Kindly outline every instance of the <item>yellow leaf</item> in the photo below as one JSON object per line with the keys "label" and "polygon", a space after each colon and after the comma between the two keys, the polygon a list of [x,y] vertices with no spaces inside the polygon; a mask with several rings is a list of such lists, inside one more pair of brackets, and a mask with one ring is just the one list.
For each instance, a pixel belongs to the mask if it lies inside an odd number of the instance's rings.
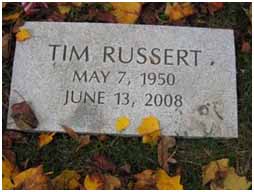
{"label": "yellow leaf", "polygon": [[159,122],[157,118],[152,116],[150,116],[145,118],[144,118],[141,123],[141,124],[137,129],[139,135],[143,136],[143,143],[154,143],[158,141],[160,134],[160,129]]}
{"label": "yellow leaf", "polygon": [[19,41],[24,41],[30,38],[31,38],[31,34],[28,29],[27,29],[23,27],[21,27],[16,35],[16,40]]}
{"label": "yellow leaf", "polygon": [[16,176],[18,173],[18,171],[15,165],[13,165],[6,157],[2,162],[2,171],[3,177],[10,178]]}
{"label": "yellow leaf", "polygon": [[142,141],[143,143],[156,144],[159,139],[160,135],[160,130],[156,130],[158,131],[154,131],[154,132],[143,136]]}
{"label": "yellow leaf", "polygon": [[28,169],[22,172],[15,176],[13,180],[14,182],[15,189],[21,189],[32,190],[30,189],[39,190],[48,189],[48,179],[43,172],[43,169],[41,164],[40,166],[33,168]]}
{"label": "yellow leaf", "polygon": [[157,118],[153,116],[149,116],[149,117],[144,118],[141,123],[141,124],[138,128],[137,130],[139,134],[143,136],[144,135],[152,133],[158,130],[160,130],[159,123],[158,119]]}
{"label": "yellow leaf", "polygon": [[65,15],[69,13],[71,9],[71,6],[60,5],[58,6],[57,7],[60,14]]}
{"label": "yellow leaf", "polygon": [[202,167],[202,173],[203,185],[205,185],[216,178],[216,173],[219,171],[224,172],[222,171],[227,171],[228,167],[228,164],[229,160],[227,159],[222,159],[220,160],[212,161],[207,165]]}
{"label": "yellow leaf", "polygon": [[53,135],[54,137],[55,133],[42,133],[41,135],[40,133],[39,140],[39,148],[40,148],[48,144],[53,140]]}
{"label": "yellow leaf", "polygon": [[128,24],[135,23],[138,18],[139,17],[142,5],[142,3],[136,2],[127,2],[123,3],[113,2],[111,4],[113,8],[113,9],[111,12],[115,17],[118,22],[120,23],[124,23]]}
{"label": "yellow leaf", "polygon": [[61,171],[63,172],[52,180],[52,183],[55,189],[63,189],[61,190],[67,189],[71,190],[78,189],[80,185],[79,184],[80,175],[75,171],[74,170],[70,170],[66,169],[67,170]]}
{"label": "yellow leaf", "polygon": [[251,184],[251,182],[247,181],[246,177],[242,176],[242,177],[237,175],[234,168],[232,167],[230,167],[227,172],[226,176],[222,181],[222,185],[217,185],[216,182],[212,182],[211,185],[211,189],[215,190],[219,189],[230,190],[246,190],[250,188]]}
{"label": "yellow leaf", "polygon": [[23,11],[18,11],[20,12],[15,12],[11,14],[5,15],[3,15],[3,20],[5,21],[9,21],[7,22],[12,21],[16,21],[20,16],[22,12]]}
{"label": "yellow leaf", "polygon": [[85,189],[90,190],[94,190],[103,189],[104,185],[104,178],[101,174],[97,173],[93,173],[92,175],[88,175],[85,177],[84,184]]}
{"label": "yellow leaf", "polygon": [[168,16],[170,20],[175,21],[177,21],[183,19],[185,17],[182,11],[182,9],[179,3],[175,3],[172,5],[171,3],[167,3],[167,5],[165,11],[165,15],[167,15]]}
{"label": "yellow leaf", "polygon": [[10,178],[4,177],[2,179],[2,186],[3,190],[11,190],[15,187],[14,186]]}
{"label": "yellow leaf", "polygon": [[182,190],[183,188],[183,187],[180,183],[180,181],[181,177],[179,175],[171,177],[172,176],[168,176],[165,170],[159,169],[156,173],[156,187],[160,190]]}
{"label": "yellow leaf", "polygon": [[120,132],[124,130],[129,126],[130,122],[129,118],[125,116],[121,116],[123,117],[120,117],[116,120],[115,127],[118,132]]}
{"label": "yellow leaf", "polygon": [[110,175],[105,175],[105,189],[110,190],[119,189],[121,186],[121,182],[117,177]]}

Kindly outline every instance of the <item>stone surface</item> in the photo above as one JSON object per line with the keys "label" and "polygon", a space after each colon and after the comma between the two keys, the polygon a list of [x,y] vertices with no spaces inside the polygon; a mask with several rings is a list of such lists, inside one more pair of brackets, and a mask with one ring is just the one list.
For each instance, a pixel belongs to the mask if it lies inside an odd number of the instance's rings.
{"label": "stone surface", "polygon": [[[235,52],[233,30],[185,27],[137,25],[72,23],[27,22],[25,26],[32,34],[32,38],[24,42],[17,42],[16,46],[11,88],[10,105],[22,101],[21,94],[31,106],[39,121],[39,126],[33,131],[63,131],[59,125],[63,124],[73,128],[78,132],[87,133],[102,133],[115,134],[115,122],[118,117],[125,116],[130,117],[130,126],[121,134],[126,135],[137,135],[136,129],[144,117],[151,115],[155,116],[160,120],[160,124],[163,134],[196,137],[238,137]],[[8,129],[20,129],[15,126],[9,112]],[[78,102],[81,91],[82,93],[82,101]],[[70,98],[73,92],[75,104]],[[131,56],[133,50],[133,56],[130,62],[128,61]],[[68,103],[66,104],[67,91],[68,93]],[[17,90],[18,94],[13,90]]]}

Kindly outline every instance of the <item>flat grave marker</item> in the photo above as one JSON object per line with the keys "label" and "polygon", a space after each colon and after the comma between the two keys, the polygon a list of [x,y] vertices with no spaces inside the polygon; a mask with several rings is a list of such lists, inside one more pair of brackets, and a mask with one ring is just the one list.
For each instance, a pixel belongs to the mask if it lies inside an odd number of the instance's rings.
{"label": "flat grave marker", "polygon": [[[75,132],[86,133],[97,133],[116,134],[115,125],[116,119],[121,116],[128,116],[131,121],[130,125],[121,135],[137,135],[137,128],[143,118],[152,115],[159,119],[162,134],[174,136],[207,137],[238,137],[236,78],[236,72],[234,38],[232,30],[186,27],[138,25],[83,23],[28,22],[24,25],[32,33],[32,38],[23,42],[17,42],[16,46],[11,87],[10,106],[23,100],[16,92],[20,93],[30,105],[39,121],[39,126],[31,131],[63,131],[61,124],[74,128]],[[18,129],[10,116],[11,110],[9,108],[8,123],[8,129]]]}

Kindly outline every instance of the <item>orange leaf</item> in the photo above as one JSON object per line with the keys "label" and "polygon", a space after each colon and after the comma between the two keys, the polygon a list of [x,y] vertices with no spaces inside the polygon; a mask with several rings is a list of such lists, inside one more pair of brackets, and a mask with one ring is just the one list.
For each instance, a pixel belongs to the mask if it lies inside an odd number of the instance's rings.
{"label": "orange leaf", "polygon": [[48,179],[44,173],[43,174],[43,169],[41,164],[40,166],[33,168],[28,169],[22,172],[15,176],[13,180],[15,185],[15,189],[34,190],[41,190],[48,189]]}
{"label": "orange leaf", "polygon": [[40,148],[50,143],[51,141],[52,143],[53,137],[55,134],[56,133],[42,133],[41,135],[40,133],[39,140],[39,148]]}
{"label": "orange leaf", "polygon": [[85,189],[90,190],[94,190],[103,189],[104,187],[104,179],[103,175],[102,175],[98,173],[94,173],[90,175],[88,175],[86,176],[84,181],[84,185]]}
{"label": "orange leaf", "polygon": [[120,23],[126,23],[128,24],[135,23],[138,18],[139,17],[142,5],[142,3],[136,2],[128,2],[122,3],[114,2],[110,4],[113,6],[113,10],[111,12],[116,18],[116,20]]}
{"label": "orange leaf", "polygon": [[79,184],[80,175],[75,171],[74,170],[70,170],[66,169],[67,170],[63,170],[61,174],[56,177],[52,180],[52,183],[54,187],[54,189],[62,190],[66,189],[75,190],[73,189],[78,189],[80,185]]}
{"label": "orange leaf", "polygon": [[16,40],[19,41],[24,41],[31,38],[31,34],[28,29],[24,28],[25,27],[20,27],[18,33],[16,35]]}

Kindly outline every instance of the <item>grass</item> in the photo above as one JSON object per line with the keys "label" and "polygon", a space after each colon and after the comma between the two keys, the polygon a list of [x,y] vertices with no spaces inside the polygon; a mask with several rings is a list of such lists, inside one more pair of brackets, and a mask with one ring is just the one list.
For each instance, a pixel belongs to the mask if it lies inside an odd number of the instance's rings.
{"label": "grass", "polygon": [[[252,77],[251,68],[251,54],[243,53],[240,52],[241,44],[243,38],[251,43],[252,39],[251,35],[247,33],[249,22],[248,18],[242,9],[248,5],[242,3],[226,3],[224,9],[212,16],[202,15],[197,16],[196,18],[206,20],[205,26],[220,28],[233,28],[236,36],[237,72],[238,90],[239,128],[239,139],[191,139],[177,138],[177,146],[170,151],[176,151],[176,159],[182,172],[182,181],[185,189],[206,189],[207,187],[202,186],[201,170],[202,166],[213,160],[223,158],[229,158],[231,166],[235,166],[239,174],[246,175],[251,180],[251,151],[252,137],[251,116],[252,110],[251,101],[252,97],[251,92],[251,81]],[[66,135],[60,133],[56,134],[54,141],[40,150],[38,150],[37,145],[38,134],[30,134],[26,133],[27,143],[22,144],[18,143],[14,144],[13,149],[17,157],[17,163],[20,167],[24,167],[25,162],[27,167],[43,164],[46,172],[53,171],[52,177],[58,174],[64,169],[68,168],[78,170],[85,170],[92,155],[96,153],[104,154],[108,157],[119,167],[127,163],[131,164],[131,170],[133,174],[146,169],[155,169],[158,167],[157,158],[157,147],[142,144],[140,138],[127,138],[112,136],[106,142],[102,142],[93,137],[91,144],[82,149],[77,154],[75,150],[78,144]],[[11,76],[12,61],[3,61],[3,92],[8,95]],[[3,108],[3,125],[6,121],[7,110]],[[79,16],[73,9],[72,14],[75,19]],[[245,36],[237,37],[239,32]],[[175,166],[169,167],[173,170]]]}

